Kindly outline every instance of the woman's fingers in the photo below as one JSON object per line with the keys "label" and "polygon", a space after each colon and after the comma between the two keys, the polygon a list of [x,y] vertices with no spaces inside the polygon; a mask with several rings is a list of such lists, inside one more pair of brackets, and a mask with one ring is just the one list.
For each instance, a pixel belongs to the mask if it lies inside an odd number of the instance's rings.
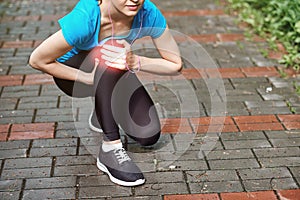
{"label": "woman's fingers", "polygon": [[122,53],[118,52],[114,52],[107,50],[103,48],[99,51],[102,53],[102,54],[108,57],[114,58],[116,59],[121,58],[125,59],[126,57],[126,55],[123,51]]}
{"label": "woman's fingers", "polygon": [[113,62],[106,61],[105,63],[107,66],[119,69],[124,70],[126,69],[126,64],[122,64]]}
{"label": "woman's fingers", "polygon": [[101,58],[101,59],[105,60],[105,64],[110,67],[117,68],[123,70],[124,70],[128,67],[126,67],[127,63],[126,64],[128,54],[130,51],[130,45],[124,40],[117,40],[116,42],[124,47],[109,45],[107,44],[103,45],[103,46],[100,51],[102,53]]}
{"label": "woman's fingers", "polygon": [[123,39],[124,40],[117,40],[117,44],[118,43],[122,45],[123,45],[126,50],[126,52],[130,51],[130,45],[127,41]]}
{"label": "woman's fingers", "polygon": [[125,53],[126,51],[127,50],[123,47],[120,47],[111,45],[105,44],[102,49],[106,49],[112,52],[121,53]]}
{"label": "woman's fingers", "polygon": [[99,59],[97,58],[95,58],[95,63],[94,68],[96,68],[99,64]]}
{"label": "woman's fingers", "polygon": [[113,63],[124,64],[126,63],[126,57],[117,58],[104,55],[103,55],[100,57],[106,61]]}

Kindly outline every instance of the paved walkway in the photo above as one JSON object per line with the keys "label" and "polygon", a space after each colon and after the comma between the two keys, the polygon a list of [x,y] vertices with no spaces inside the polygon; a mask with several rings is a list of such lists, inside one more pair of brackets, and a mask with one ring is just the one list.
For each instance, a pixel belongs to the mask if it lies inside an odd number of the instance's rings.
{"label": "paved walkway", "polygon": [[[164,13],[172,30],[180,32],[177,38],[184,59],[185,67],[180,77],[163,77],[140,73],[140,77],[146,85],[158,108],[163,128],[163,135],[158,144],[150,148],[141,148],[123,135],[122,138],[132,156],[145,173],[147,180],[145,185],[133,188],[116,186],[109,181],[106,175],[98,171],[95,165],[95,157],[101,137],[87,128],[87,120],[91,107],[89,99],[73,101],[57,89],[51,77],[26,66],[28,57],[32,51],[40,42],[58,29],[57,19],[67,13],[75,4],[76,0],[33,1],[25,0],[11,1],[5,0],[0,2],[0,30],[1,34],[0,49],[0,199],[163,199],[242,200],[246,199],[279,200],[300,200],[300,101],[294,89],[295,85],[299,84],[299,78],[282,79],[276,60],[283,54],[267,51],[267,43],[257,36],[251,41],[244,37],[244,29],[234,23],[235,17],[226,14],[222,3],[216,4],[214,0],[195,1],[189,0],[185,1],[177,0],[154,1]],[[148,44],[143,44],[139,53],[155,55]]]}

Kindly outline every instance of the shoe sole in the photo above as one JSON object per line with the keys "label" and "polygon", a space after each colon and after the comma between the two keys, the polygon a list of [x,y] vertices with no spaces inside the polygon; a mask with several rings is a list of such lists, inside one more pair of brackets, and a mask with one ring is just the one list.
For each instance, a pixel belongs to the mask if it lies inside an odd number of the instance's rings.
{"label": "shoe sole", "polygon": [[105,173],[108,174],[109,178],[112,182],[122,186],[136,186],[141,185],[145,183],[145,179],[139,179],[133,182],[128,182],[121,180],[118,179],[112,176],[112,175],[106,167],[106,166],[102,164],[99,160],[99,158],[97,158],[97,166],[99,169],[100,170]]}
{"label": "shoe sole", "polygon": [[92,125],[92,119],[93,111],[89,117],[89,128],[93,131],[97,132],[101,132],[102,134],[103,130],[100,128],[98,128]]}

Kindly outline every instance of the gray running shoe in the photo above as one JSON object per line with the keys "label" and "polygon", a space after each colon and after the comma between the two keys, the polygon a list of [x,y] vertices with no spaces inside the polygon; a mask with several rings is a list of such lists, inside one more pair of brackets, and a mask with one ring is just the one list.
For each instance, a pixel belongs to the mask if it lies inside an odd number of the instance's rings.
{"label": "gray running shoe", "polygon": [[138,167],[130,158],[124,148],[116,149],[108,152],[104,152],[100,146],[99,158],[98,156],[97,161],[97,167],[102,171],[108,174],[109,177],[111,181],[117,184],[124,186],[135,186],[140,185],[145,183],[145,179],[142,173]]}
{"label": "gray running shoe", "polygon": [[96,132],[101,132],[102,134],[103,130],[102,130],[97,118],[95,110],[93,110],[89,117],[89,125],[90,129]]}

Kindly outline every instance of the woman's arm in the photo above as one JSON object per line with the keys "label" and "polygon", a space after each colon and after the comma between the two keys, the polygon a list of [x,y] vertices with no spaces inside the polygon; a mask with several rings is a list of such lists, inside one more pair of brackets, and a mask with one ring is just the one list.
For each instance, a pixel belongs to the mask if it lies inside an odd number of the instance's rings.
{"label": "woman's arm", "polygon": [[153,41],[160,54],[162,58],[156,58],[140,57],[141,66],[141,70],[144,71],[157,74],[164,75],[177,74],[181,71],[182,67],[182,62],[179,49],[176,42],[175,41],[168,28],[169,27],[167,27],[164,32],[159,38],[155,39],[153,39]]}
{"label": "woman's arm", "polygon": [[72,49],[72,47],[66,41],[63,35],[61,29],[55,33],[47,39],[33,51],[29,59],[29,65],[38,70],[40,70],[55,77],[68,80],[77,80],[84,83],[89,84],[93,84],[93,74],[84,72],[80,70],[73,68],[67,66],[56,61],[56,59],[63,55]]}

